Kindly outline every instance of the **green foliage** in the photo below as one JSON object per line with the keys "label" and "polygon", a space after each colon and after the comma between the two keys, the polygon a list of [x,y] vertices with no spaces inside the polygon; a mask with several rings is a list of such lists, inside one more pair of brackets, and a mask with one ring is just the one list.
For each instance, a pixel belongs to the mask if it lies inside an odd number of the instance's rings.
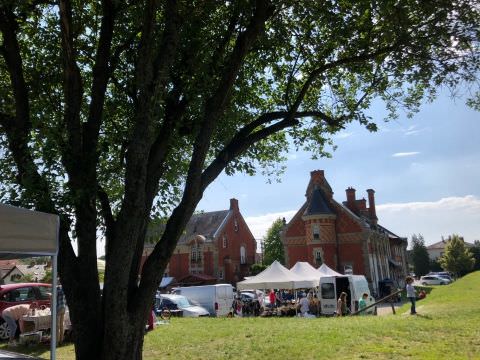
{"label": "green foliage", "polygon": [[430,260],[429,265],[429,271],[433,272],[437,272],[444,271],[444,270],[441,265],[439,261],[439,259],[432,259],[434,260]]}
{"label": "green foliage", "polygon": [[420,234],[417,235],[415,233],[411,238],[411,257],[414,269],[415,275],[420,276],[427,274],[429,271],[430,261],[428,253],[423,236]]}
{"label": "green foliage", "polygon": [[473,270],[480,270],[480,240],[476,240],[474,241],[474,245],[473,247],[469,249],[473,256],[475,260],[475,264],[474,265]]}
{"label": "green foliage", "polygon": [[276,260],[285,265],[285,258],[284,247],[281,241],[281,233],[284,227],[284,219],[278,218],[272,225],[268,230],[266,236],[263,241],[264,241],[264,247],[263,264],[268,266]]}
{"label": "green foliage", "polygon": [[251,275],[256,275],[258,274],[267,268],[267,265],[263,264],[254,264],[250,267],[250,271]]}
{"label": "green foliage", "polygon": [[46,270],[45,275],[41,280],[41,282],[47,283],[51,283],[52,281],[52,269],[50,268]]}
{"label": "green foliage", "polygon": [[448,271],[453,273],[457,276],[462,276],[469,272],[473,269],[475,262],[473,255],[465,245],[463,238],[455,234],[450,236],[445,247],[445,251],[443,255],[439,261],[443,268]]}

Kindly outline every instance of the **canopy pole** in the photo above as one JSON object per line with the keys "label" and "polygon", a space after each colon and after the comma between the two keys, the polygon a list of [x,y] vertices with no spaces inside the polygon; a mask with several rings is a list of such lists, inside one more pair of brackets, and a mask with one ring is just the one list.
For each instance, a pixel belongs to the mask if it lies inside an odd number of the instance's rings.
{"label": "canopy pole", "polygon": [[52,285],[51,308],[51,328],[50,351],[51,355],[50,358],[52,360],[56,360],[57,326],[57,255],[52,255]]}

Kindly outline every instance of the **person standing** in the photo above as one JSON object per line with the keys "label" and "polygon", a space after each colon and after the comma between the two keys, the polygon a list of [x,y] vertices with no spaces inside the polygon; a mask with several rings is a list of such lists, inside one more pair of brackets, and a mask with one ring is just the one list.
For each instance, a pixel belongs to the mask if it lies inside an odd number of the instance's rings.
{"label": "person standing", "polygon": [[[363,293],[362,297],[359,301],[358,306],[359,304],[359,312],[364,309],[367,307],[367,301],[369,294],[367,293]],[[361,313],[361,315],[366,315],[366,313],[367,312],[363,311]]]}
{"label": "person standing", "polygon": [[410,300],[411,304],[411,309],[410,314],[412,315],[416,314],[416,309],[415,305],[416,299],[416,293],[415,289],[413,285],[413,278],[409,276],[406,279],[406,288],[407,298]]}
{"label": "person standing", "polygon": [[60,283],[57,287],[57,344],[62,344],[64,340],[64,322],[66,307],[66,298],[62,287]]}
{"label": "person standing", "polygon": [[11,307],[4,309],[1,315],[5,321],[7,325],[9,332],[9,346],[17,346],[15,341],[15,337],[17,329],[17,323],[24,315],[28,315],[29,311],[34,308],[34,304],[21,304],[19,305],[11,306]]}
{"label": "person standing", "polygon": [[336,312],[337,316],[345,316],[347,313],[347,296],[346,292],[342,292],[337,302],[337,308]]}
{"label": "person standing", "polygon": [[269,294],[269,299],[270,305],[272,309],[276,307],[276,297],[274,289],[271,289],[271,290]]}
{"label": "person standing", "polygon": [[300,293],[301,300],[300,298],[299,305],[299,309],[302,316],[304,316],[308,313],[309,309],[309,301],[307,297],[305,295],[301,294]]}

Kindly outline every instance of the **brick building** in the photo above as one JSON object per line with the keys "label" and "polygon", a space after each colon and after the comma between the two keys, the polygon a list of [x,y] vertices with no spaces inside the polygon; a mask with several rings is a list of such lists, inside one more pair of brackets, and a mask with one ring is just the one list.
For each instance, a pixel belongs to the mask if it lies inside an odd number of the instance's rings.
{"label": "brick building", "polygon": [[[248,274],[251,265],[255,263],[256,247],[256,241],[239,210],[238,199],[230,199],[230,208],[226,210],[194,214],[188,223],[184,233],[180,238],[166,270],[164,276],[174,277],[178,283],[203,284],[220,282],[234,284]],[[153,245],[146,245],[144,251],[144,257],[151,253]]]}
{"label": "brick building", "polygon": [[378,224],[378,219],[376,215],[374,190],[368,188],[368,208],[366,199],[356,199],[355,189],[349,187],[346,191],[346,202],[340,203],[333,199],[333,191],[325,178],[323,170],[311,171],[311,176],[306,193],[306,201],[284,229],[282,235],[282,242],[284,243],[287,266],[291,267],[298,261],[306,261],[316,267],[324,263],[342,273],[350,273],[365,275],[373,291],[378,294],[378,282],[388,277],[397,282],[397,286],[403,286],[403,282],[407,272],[406,250],[407,244],[407,239],[398,236]]}

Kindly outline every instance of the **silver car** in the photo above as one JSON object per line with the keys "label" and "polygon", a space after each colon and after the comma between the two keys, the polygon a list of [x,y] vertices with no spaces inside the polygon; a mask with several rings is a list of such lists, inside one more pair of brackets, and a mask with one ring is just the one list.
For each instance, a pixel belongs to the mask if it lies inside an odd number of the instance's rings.
{"label": "silver car", "polygon": [[174,310],[181,310],[184,317],[196,317],[209,316],[209,312],[203,307],[192,303],[186,297],[181,295],[167,294],[161,294],[156,296],[156,310],[160,311],[166,308],[171,311]]}
{"label": "silver car", "polygon": [[425,275],[427,276],[422,276],[420,279],[420,283],[423,285],[445,285],[450,283],[451,281],[445,278],[443,278],[437,275]]}

